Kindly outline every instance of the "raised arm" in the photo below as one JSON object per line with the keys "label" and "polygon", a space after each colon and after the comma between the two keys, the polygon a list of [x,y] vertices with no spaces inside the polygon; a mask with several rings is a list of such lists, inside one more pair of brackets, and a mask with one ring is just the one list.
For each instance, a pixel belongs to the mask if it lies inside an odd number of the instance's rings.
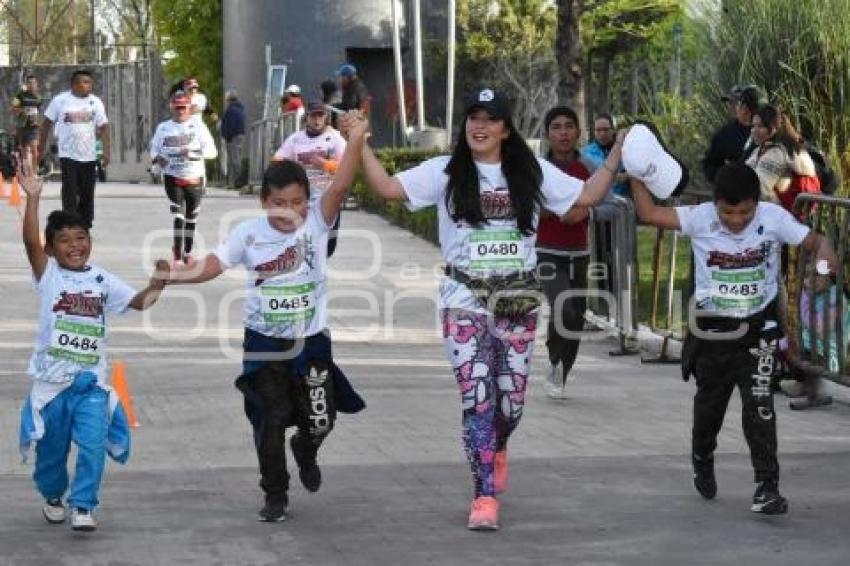
{"label": "raised arm", "polygon": [[44,182],[36,174],[31,151],[27,149],[24,157],[18,167],[17,176],[20,184],[27,197],[26,202],[23,223],[23,241],[35,280],[40,280],[47,266],[48,257],[41,243],[38,215],[38,206]]}
{"label": "raised arm", "polygon": [[618,134],[614,145],[606,158],[590,178],[586,180],[582,192],[574,205],[580,207],[589,207],[594,205],[601,201],[609,191],[617,176],[620,166],[622,146],[627,130],[621,130]]}
{"label": "raised arm", "polygon": [[348,143],[331,184],[322,196],[320,201],[325,222],[329,225],[333,223],[339,212],[350,188],[354,181],[355,175],[361,163],[364,146],[369,135],[367,121],[364,117],[357,115],[345,117],[351,121],[348,131]]}
{"label": "raised arm", "polygon": [[678,214],[675,209],[671,207],[656,205],[643,182],[632,178],[631,183],[632,196],[634,201],[638,217],[644,222],[665,229],[681,230]]}
{"label": "raised arm", "polygon": [[379,195],[388,200],[407,200],[407,196],[399,180],[393,177],[388,174],[367,143],[365,143],[362,151],[363,169],[367,184]]}

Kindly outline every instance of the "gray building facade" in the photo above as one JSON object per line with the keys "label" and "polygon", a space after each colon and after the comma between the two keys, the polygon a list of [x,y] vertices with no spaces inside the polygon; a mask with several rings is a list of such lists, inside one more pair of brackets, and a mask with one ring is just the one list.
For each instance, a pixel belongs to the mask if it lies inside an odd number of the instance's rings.
{"label": "gray building facade", "polygon": [[[286,84],[300,85],[305,100],[319,96],[318,84],[327,79],[336,79],[334,73],[344,62],[355,64],[372,97],[372,125],[374,142],[378,145],[388,145],[398,138],[397,125],[390,115],[395,99],[395,82],[393,66],[391,0],[223,0],[223,73],[225,90],[235,87],[246,106],[251,121],[262,117],[266,86],[266,45],[270,46],[272,64],[287,64]],[[426,111],[436,117],[444,106],[445,79],[434,75],[426,78]],[[404,69],[406,79],[412,81],[414,71],[410,51],[409,1],[403,0],[400,18],[402,25],[402,46],[405,54]],[[423,22],[429,29],[439,29],[438,20],[445,22],[445,3],[434,0],[423,0]]]}

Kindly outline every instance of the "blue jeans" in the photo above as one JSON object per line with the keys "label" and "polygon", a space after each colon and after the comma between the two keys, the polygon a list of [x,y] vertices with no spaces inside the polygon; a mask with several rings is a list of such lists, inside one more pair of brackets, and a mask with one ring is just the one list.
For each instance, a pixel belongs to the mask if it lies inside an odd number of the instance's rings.
{"label": "blue jeans", "polygon": [[78,447],[78,452],[74,477],[68,502],[70,506],[91,510],[98,505],[98,493],[105,465],[107,432],[109,423],[108,406],[108,393],[97,385],[95,374],[83,372],[76,376],[74,383],[45,406],[41,412],[45,427],[44,437],[37,442],[35,450],[36,454],[35,469],[33,477],[38,490],[45,499],[61,498],[68,488],[69,480],[67,462],[72,440]]}

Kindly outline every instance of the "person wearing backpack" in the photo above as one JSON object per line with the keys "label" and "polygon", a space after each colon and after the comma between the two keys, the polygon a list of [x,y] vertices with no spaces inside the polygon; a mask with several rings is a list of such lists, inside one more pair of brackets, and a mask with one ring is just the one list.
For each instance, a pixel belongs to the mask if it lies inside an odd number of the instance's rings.
{"label": "person wearing backpack", "polygon": [[815,165],[810,155],[806,150],[802,137],[795,129],[788,116],[774,106],[766,105],[759,108],[753,116],[752,129],[753,140],[758,146],[746,160],[746,164],[754,169],[759,179],[762,200],[779,204],[791,212],[796,196],[802,192],[813,193],[820,193],[820,183]]}

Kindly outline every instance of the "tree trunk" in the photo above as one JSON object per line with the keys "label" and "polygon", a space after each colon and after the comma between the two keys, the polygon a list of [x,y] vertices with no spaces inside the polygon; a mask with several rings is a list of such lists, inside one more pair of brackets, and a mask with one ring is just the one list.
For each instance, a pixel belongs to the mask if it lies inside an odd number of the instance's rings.
{"label": "tree trunk", "polygon": [[580,9],[576,0],[557,0],[558,20],[555,43],[555,55],[557,60],[559,76],[558,87],[558,97],[564,103],[570,105],[581,117],[585,112],[583,60],[579,27]]}

